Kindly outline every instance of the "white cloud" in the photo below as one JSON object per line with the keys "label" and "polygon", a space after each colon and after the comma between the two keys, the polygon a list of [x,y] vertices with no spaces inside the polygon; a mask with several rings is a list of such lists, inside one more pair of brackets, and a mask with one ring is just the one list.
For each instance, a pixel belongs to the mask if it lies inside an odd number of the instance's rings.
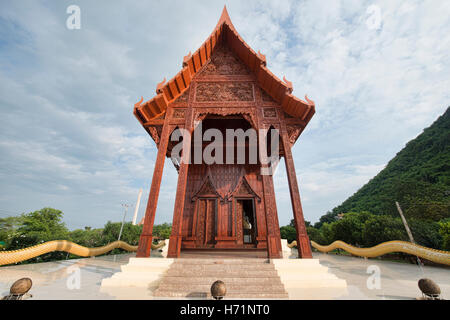
{"label": "white cloud", "polygon": [[[0,13],[0,123],[2,130],[0,141],[1,209],[17,212],[32,210],[48,205],[63,209],[69,227],[100,226],[108,219],[119,221],[122,201],[134,203],[140,187],[145,188],[139,218],[143,215],[156,154],[155,144],[132,115],[132,106],[142,95],[146,100],[153,96],[156,85],[164,77],[170,78],[179,71],[183,56],[196,49],[209,35],[216,24],[222,9],[222,3],[177,1],[129,3],[125,1],[80,1],[82,30],[70,31],[65,27],[67,1],[51,2],[21,1],[2,3]],[[227,7],[236,29],[253,49],[266,54],[269,68],[280,78],[284,75],[293,83],[296,95],[303,99],[305,93],[316,102],[316,114],[296,144],[293,152],[306,219],[314,221],[354,192],[381,169],[408,141],[416,136],[446,109],[449,100],[450,70],[449,2],[343,1],[228,1]],[[166,162],[156,222],[171,221],[177,174],[170,161]],[[286,176],[280,173],[275,179],[280,224],[287,224],[292,215]],[[380,30],[368,30],[366,8],[373,4],[380,6],[382,21]]]}

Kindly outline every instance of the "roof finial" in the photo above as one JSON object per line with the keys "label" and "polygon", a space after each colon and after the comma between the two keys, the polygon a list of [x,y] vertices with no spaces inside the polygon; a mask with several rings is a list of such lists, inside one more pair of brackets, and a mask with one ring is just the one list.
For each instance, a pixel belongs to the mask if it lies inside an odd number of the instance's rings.
{"label": "roof finial", "polygon": [[225,22],[231,27],[234,28],[234,27],[232,23],[227,10],[226,5],[224,5],[224,7],[221,16],[217,25],[216,28]]}
{"label": "roof finial", "polygon": [[285,77],[286,76],[283,76],[283,80],[286,85],[288,92],[291,93],[293,92],[293,87],[292,82],[288,81]]}
{"label": "roof finial", "polygon": [[134,104],[134,108],[138,108],[141,104],[143,102],[143,98],[142,95],[140,101]]}
{"label": "roof finial", "polygon": [[156,91],[157,95],[158,94],[163,92],[162,89],[166,81],[166,78],[164,77],[163,81],[157,84]]}

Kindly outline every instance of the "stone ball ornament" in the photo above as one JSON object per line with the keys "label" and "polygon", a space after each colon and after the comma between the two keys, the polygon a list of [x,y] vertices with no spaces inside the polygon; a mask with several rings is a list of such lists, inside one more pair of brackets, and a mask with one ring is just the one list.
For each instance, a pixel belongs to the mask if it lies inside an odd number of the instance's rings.
{"label": "stone ball ornament", "polygon": [[419,290],[420,289],[422,293],[426,298],[439,299],[441,292],[440,288],[433,280],[425,278],[423,278],[418,281]]}
{"label": "stone ball ornament", "polygon": [[220,280],[218,280],[214,282],[211,287],[211,294],[214,299],[219,300],[223,299],[226,294],[227,290],[226,291],[226,286],[224,282]]}
{"label": "stone ball ornament", "polygon": [[31,289],[32,285],[32,280],[29,278],[22,278],[14,282],[10,289],[10,294],[18,295],[22,295],[26,293]]}
{"label": "stone ball ornament", "polygon": [[32,280],[29,278],[22,278],[14,282],[10,288],[10,294],[2,298],[2,300],[22,300],[27,299],[32,297],[32,295],[28,293],[32,286]]}

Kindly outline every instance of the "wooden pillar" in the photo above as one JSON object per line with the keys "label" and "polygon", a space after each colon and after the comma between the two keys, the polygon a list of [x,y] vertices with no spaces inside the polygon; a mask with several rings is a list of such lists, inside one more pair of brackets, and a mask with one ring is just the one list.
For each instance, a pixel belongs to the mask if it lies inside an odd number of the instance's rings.
{"label": "wooden pillar", "polygon": [[299,258],[312,258],[312,254],[311,250],[310,241],[306,231],[300,196],[291,149],[291,145],[289,141],[286,125],[282,122],[281,127],[281,137],[283,145],[285,162],[288,180],[293,213],[297,237],[297,246]]}
{"label": "wooden pillar", "polygon": [[168,124],[168,116],[166,115],[162,131],[155,164],[149,196],[146,209],[143,229],[140,238],[136,257],[148,257],[150,256],[152,240],[152,233],[160,188],[160,187],[169,138],[171,131],[174,128]]}
{"label": "wooden pillar", "polygon": [[[181,160],[178,176],[177,189],[176,194],[173,217],[172,230],[169,243],[168,253],[167,258],[174,258],[179,257],[181,249],[183,215],[186,191],[186,187],[189,165],[189,160],[185,161]],[[186,136],[183,136],[183,143],[182,158],[186,159],[190,159],[191,147],[191,136],[193,132],[193,125],[194,109],[189,107],[186,111],[186,115],[185,128],[190,134]]]}
{"label": "wooden pillar", "polygon": [[[278,222],[276,209],[276,205],[273,184],[273,179],[272,175],[268,175],[269,171],[269,164],[261,164],[261,169],[265,174],[261,175],[262,179],[263,190],[264,206],[266,215],[265,219],[267,228],[267,250],[269,258],[282,258],[281,249],[281,241]],[[262,152],[267,150],[267,144],[266,137],[259,136],[259,145],[260,159],[262,159],[261,151]],[[264,128],[264,125],[260,124],[259,129]]]}

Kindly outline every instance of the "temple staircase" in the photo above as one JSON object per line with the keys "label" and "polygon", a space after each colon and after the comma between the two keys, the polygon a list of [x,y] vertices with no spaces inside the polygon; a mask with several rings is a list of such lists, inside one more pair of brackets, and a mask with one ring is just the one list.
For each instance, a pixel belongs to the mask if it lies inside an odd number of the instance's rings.
{"label": "temple staircase", "polygon": [[268,259],[256,258],[229,258],[225,259],[205,258],[175,258],[173,263],[162,277],[159,287],[154,292],[154,297],[169,298],[191,298],[196,299],[207,298],[211,298],[210,289],[212,284],[217,280],[221,280],[225,283],[227,290],[226,299],[250,298],[255,299],[288,299],[288,295],[273,264]]}

